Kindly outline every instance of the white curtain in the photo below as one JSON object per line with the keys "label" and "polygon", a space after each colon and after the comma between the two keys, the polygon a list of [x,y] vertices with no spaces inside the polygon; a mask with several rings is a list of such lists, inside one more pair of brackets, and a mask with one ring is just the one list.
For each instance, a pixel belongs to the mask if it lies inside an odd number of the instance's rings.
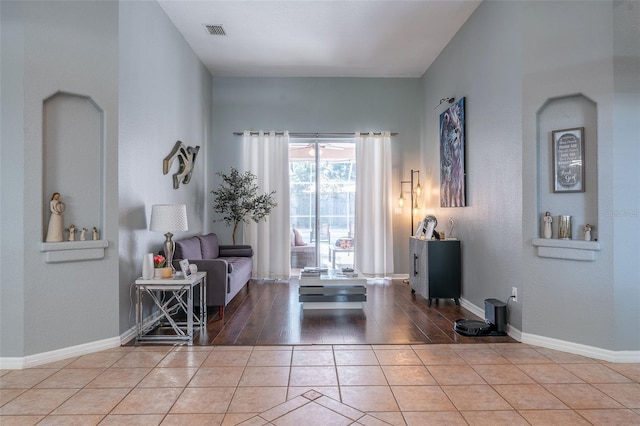
{"label": "white curtain", "polygon": [[260,131],[258,135],[252,135],[245,131],[243,138],[243,152],[244,170],[249,171],[257,176],[257,183],[261,192],[267,192],[276,191],[275,198],[277,205],[271,212],[266,221],[257,224],[253,222],[245,226],[243,234],[246,244],[250,244],[254,248],[253,267],[253,278],[288,279],[290,271],[289,206],[289,191],[288,152],[289,136],[287,131],[282,134]]}
{"label": "white curtain", "polygon": [[363,274],[379,276],[384,276],[394,272],[393,256],[392,205],[391,186],[392,180],[391,137],[389,132],[384,132],[380,135],[369,134],[364,136],[356,134],[356,153],[357,175],[356,179],[355,228],[355,260],[356,268]]}

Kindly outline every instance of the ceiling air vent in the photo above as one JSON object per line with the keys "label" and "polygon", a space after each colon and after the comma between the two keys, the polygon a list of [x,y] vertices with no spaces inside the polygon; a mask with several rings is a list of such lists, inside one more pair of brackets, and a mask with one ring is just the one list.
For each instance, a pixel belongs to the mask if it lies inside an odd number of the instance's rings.
{"label": "ceiling air vent", "polygon": [[222,25],[205,25],[206,28],[209,33],[209,34],[214,35],[223,36],[227,35]]}

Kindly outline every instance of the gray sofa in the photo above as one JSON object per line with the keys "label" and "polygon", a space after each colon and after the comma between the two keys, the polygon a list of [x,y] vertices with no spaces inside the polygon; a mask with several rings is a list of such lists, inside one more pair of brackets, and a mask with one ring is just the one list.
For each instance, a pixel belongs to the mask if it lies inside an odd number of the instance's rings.
{"label": "gray sofa", "polygon": [[252,277],[252,261],[253,251],[250,245],[219,245],[217,234],[212,233],[202,236],[194,236],[187,239],[175,241],[175,250],[173,264],[179,270],[179,261],[186,258],[190,264],[197,264],[198,271],[207,271],[207,297],[206,304],[210,307],[219,306],[220,318],[223,318],[225,307]]}

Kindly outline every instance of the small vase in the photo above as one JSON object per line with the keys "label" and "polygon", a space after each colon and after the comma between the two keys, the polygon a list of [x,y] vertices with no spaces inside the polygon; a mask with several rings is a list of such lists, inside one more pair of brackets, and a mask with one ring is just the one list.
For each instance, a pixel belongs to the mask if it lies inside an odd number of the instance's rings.
{"label": "small vase", "polygon": [[153,278],[154,274],[153,254],[149,253],[144,255],[143,259],[142,272],[142,278],[146,280]]}
{"label": "small vase", "polygon": [[559,239],[572,239],[572,216],[566,215],[559,215],[558,236]]}
{"label": "small vase", "polygon": [[155,277],[157,279],[162,278],[162,274],[163,268],[154,268],[154,279]]}

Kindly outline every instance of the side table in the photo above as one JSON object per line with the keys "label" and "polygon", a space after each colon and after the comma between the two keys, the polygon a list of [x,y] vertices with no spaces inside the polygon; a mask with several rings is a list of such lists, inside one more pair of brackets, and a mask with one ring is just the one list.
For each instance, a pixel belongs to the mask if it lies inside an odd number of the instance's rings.
{"label": "side table", "polygon": [[[177,276],[165,279],[155,278],[146,280],[139,277],[135,282],[136,292],[136,312],[137,334],[136,343],[141,341],[172,342],[181,342],[186,341],[190,346],[193,342],[194,334],[194,323],[198,325],[201,331],[206,327],[207,320],[206,297],[206,272],[197,272],[189,277]],[[149,296],[160,312],[160,327],[173,329],[174,334],[148,334],[154,328],[157,321],[150,325],[145,325],[143,317],[143,300],[145,295]],[[200,316],[195,315],[193,309],[193,294],[195,286],[199,286]],[[174,317],[178,314],[186,314],[186,321],[179,321]]]}
{"label": "side table", "polygon": [[345,248],[338,247],[331,245],[329,245],[329,261],[330,259],[332,265],[332,269],[336,270],[336,254],[341,253],[354,253],[354,249],[353,247]]}

